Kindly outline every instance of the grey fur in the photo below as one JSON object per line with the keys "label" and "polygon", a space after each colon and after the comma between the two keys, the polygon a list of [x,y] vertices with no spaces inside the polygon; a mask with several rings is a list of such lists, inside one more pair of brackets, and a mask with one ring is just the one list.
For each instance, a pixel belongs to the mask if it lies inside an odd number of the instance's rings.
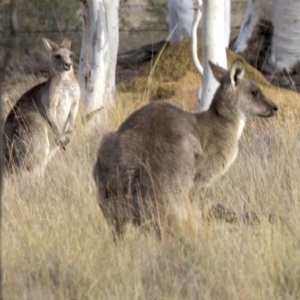
{"label": "grey fur", "polygon": [[263,95],[258,86],[249,80],[243,79],[244,71],[244,62],[238,58],[233,64],[229,71],[210,63],[211,68],[215,77],[221,84],[215,94],[211,105],[208,111],[200,113],[189,113],[165,102],[154,102],[145,106],[131,114],[123,123],[117,131],[108,133],[102,139],[98,153],[97,161],[94,167],[94,178],[98,189],[99,203],[104,215],[115,227],[116,232],[122,233],[124,224],[129,221],[139,224],[152,220],[157,224],[165,215],[169,213],[180,218],[186,201],[193,198],[194,193],[207,186],[216,178],[226,172],[237,156],[239,139],[243,131],[245,120],[250,116],[272,117],[277,110],[277,106]]}
{"label": "grey fur", "polygon": [[8,115],[5,122],[3,138],[5,162],[6,169],[21,168],[36,172],[43,173],[44,169],[59,147],[64,148],[69,142],[73,129],[74,121],[78,111],[80,92],[79,84],[74,74],[73,67],[72,53],[70,49],[71,42],[68,38],[64,38],[59,46],[57,44],[48,39],[43,39],[45,47],[50,52],[49,63],[49,80],[37,85],[22,95]]}

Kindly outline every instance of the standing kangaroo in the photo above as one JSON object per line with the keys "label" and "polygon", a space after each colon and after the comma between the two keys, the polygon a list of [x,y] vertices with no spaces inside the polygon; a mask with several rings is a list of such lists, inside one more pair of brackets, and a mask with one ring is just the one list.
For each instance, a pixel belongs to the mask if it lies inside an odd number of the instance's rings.
{"label": "standing kangaroo", "polygon": [[51,158],[60,147],[64,148],[69,143],[78,109],[80,94],[80,90],[78,82],[74,74],[73,67],[73,56],[70,50],[71,40],[64,37],[60,45],[57,44],[48,39],[43,39],[44,46],[50,54],[49,71],[49,80],[35,86],[21,96],[9,113],[5,122],[3,140],[4,148],[5,164],[8,169],[16,167],[21,167],[31,171],[42,173]]}
{"label": "standing kangaroo", "polygon": [[103,214],[115,227],[117,233],[122,233],[124,224],[129,221],[138,225],[150,219],[156,221],[167,212],[180,217],[183,202],[199,189],[207,186],[216,178],[226,172],[236,158],[238,151],[238,142],[242,134],[246,119],[251,116],[270,117],[276,113],[278,107],[263,95],[259,87],[251,81],[243,79],[244,71],[244,64],[242,60],[236,59],[228,71],[210,62],[210,66],[215,77],[220,84],[214,96],[209,110],[201,113],[189,113],[165,102],[156,102],[149,104],[134,112],[127,118],[116,132],[107,133],[102,139],[93,173],[98,190],[99,201]]}

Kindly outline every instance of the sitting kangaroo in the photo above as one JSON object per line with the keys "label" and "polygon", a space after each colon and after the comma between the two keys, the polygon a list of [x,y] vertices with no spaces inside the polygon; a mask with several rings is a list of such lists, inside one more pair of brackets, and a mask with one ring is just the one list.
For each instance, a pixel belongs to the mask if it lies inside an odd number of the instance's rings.
{"label": "sitting kangaroo", "polygon": [[63,38],[60,46],[48,39],[43,39],[44,46],[50,52],[49,74],[49,78],[46,82],[36,85],[24,94],[20,98],[9,113],[5,122],[3,139],[5,162],[6,168],[11,169],[15,167],[21,167],[31,171],[42,173],[51,158],[59,148],[58,145],[63,148],[69,143],[76,115],[77,115],[80,95],[80,90],[78,82],[74,74],[73,67],[73,56],[70,50],[71,42],[69,38]]}
{"label": "sitting kangaroo", "polygon": [[245,66],[242,60],[236,59],[228,71],[210,62],[210,66],[215,77],[220,84],[211,103],[209,110],[201,113],[188,113],[170,104],[160,101],[149,104],[131,114],[123,123],[116,132],[107,133],[102,139],[93,173],[98,190],[99,202],[103,214],[115,227],[116,233],[121,234],[125,223],[130,221],[138,225],[152,219],[156,222],[168,212],[180,218],[180,214],[183,208],[183,202],[192,198],[193,193],[199,189],[207,186],[216,178],[226,172],[236,158],[238,151],[238,142],[242,134],[246,119],[251,116],[270,117],[276,113],[278,107],[263,95],[259,87],[251,81],[243,79]]}

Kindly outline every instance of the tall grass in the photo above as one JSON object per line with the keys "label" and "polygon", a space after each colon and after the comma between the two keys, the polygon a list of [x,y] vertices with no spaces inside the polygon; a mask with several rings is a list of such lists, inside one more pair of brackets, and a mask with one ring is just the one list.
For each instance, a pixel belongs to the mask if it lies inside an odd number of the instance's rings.
{"label": "tall grass", "polygon": [[241,220],[232,224],[215,220],[208,222],[199,218],[197,230],[165,236],[160,240],[152,233],[145,233],[129,225],[123,240],[115,243],[98,206],[92,170],[100,140],[105,132],[116,128],[131,112],[146,103],[128,93],[119,95],[115,109],[111,114],[109,123],[102,124],[93,134],[86,134],[84,129],[78,124],[75,136],[65,152],[59,153],[50,164],[43,179],[32,178],[29,174],[15,175],[5,178],[2,229],[2,243],[4,299],[198,299],[300,299],[300,212],[299,208],[300,190],[299,160],[300,141],[299,114],[294,112],[294,119],[283,122],[278,118],[267,120],[255,119],[248,124],[240,143],[240,151],[236,161],[229,171],[208,190],[204,199],[195,199],[195,205],[205,200],[209,205],[220,203],[235,210],[237,214],[242,216],[245,210],[255,212],[261,222],[254,225],[247,225]]}

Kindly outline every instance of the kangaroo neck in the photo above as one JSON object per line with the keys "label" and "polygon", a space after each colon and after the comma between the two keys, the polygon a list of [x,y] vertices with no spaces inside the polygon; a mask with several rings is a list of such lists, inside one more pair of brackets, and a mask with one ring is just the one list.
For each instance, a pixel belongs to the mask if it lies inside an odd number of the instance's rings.
{"label": "kangaroo neck", "polygon": [[61,83],[61,79],[59,75],[54,75],[56,76],[50,76],[47,81],[47,86],[48,84],[50,94],[53,94],[55,91],[56,90],[60,87]]}
{"label": "kangaroo neck", "polygon": [[209,110],[214,117],[224,123],[229,123],[234,124],[239,128],[238,131],[239,132],[238,136],[240,137],[245,124],[246,117],[238,111],[236,106],[236,102],[232,105],[233,104],[229,101],[222,101],[225,99],[214,99]]}
{"label": "kangaroo neck", "polygon": [[210,132],[210,135],[216,136],[221,140],[229,140],[231,141],[236,140],[236,143],[240,139],[245,125],[245,117],[235,114],[224,114],[219,111],[212,106],[208,111],[201,113],[197,114],[199,125],[199,132],[202,137],[202,129],[203,125],[209,127],[206,132]]}
{"label": "kangaroo neck", "polygon": [[52,74],[50,72],[50,75],[47,81],[47,85],[49,86],[50,91],[54,91],[61,88],[61,86],[65,86],[67,83],[65,82],[72,82],[73,80],[74,75],[73,72],[69,72],[71,71],[67,72]]}
{"label": "kangaroo neck", "polygon": [[49,79],[47,79],[51,82],[57,83],[58,81],[71,80],[75,77],[74,76],[73,69],[72,69],[68,71],[58,72],[53,72],[50,68],[49,75]]}
{"label": "kangaroo neck", "polygon": [[197,131],[199,140],[201,145],[202,155],[198,162],[196,180],[203,186],[207,186],[211,183],[213,179],[225,173],[236,158],[238,151],[238,143],[244,128],[245,122],[243,118],[228,118],[214,109],[210,109],[202,113],[197,114]]}

